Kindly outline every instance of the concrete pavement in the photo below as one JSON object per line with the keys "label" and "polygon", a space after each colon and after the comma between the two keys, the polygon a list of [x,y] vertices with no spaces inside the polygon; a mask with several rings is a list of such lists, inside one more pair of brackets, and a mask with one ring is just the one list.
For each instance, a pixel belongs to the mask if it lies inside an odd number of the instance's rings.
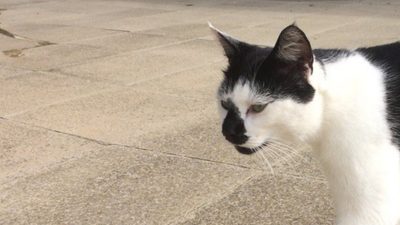
{"label": "concrete pavement", "polygon": [[316,47],[345,47],[352,48],[400,40],[400,4],[397,0],[374,1],[270,1],[256,0],[236,1],[222,0],[188,1],[134,0],[0,0],[0,144],[0,224],[133,224],[137,225],[252,224],[300,224],[332,224],[334,216],[326,182],[315,161],[307,151],[297,150],[278,155],[264,152],[274,170],[273,174],[260,155],[250,156],[239,155],[220,135],[220,127],[214,97],[226,60],[206,25],[210,20],[217,27],[245,41],[262,44],[273,44],[280,30],[294,21],[308,34],[312,45]]}

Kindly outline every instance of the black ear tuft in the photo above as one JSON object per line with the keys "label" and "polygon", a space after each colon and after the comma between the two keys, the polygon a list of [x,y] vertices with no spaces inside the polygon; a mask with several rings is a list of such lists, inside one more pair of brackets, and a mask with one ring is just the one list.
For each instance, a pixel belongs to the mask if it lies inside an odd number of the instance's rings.
{"label": "black ear tuft", "polygon": [[312,68],[313,60],[313,54],[311,46],[306,36],[302,30],[298,28],[294,23],[284,29],[280,34],[277,42],[274,48],[273,52],[275,57],[286,62],[294,62],[301,63],[310,68]]}
{"label": "black ear tuft", "polygon": [[221,31],[216,28],[209,22],[208,24],[210,28],[214,34],[217,38],[223,48],[225,52],[225,55],[229,58],[235,55],[239,52],[239,48],[241,44],[242,43],[238,40]]}

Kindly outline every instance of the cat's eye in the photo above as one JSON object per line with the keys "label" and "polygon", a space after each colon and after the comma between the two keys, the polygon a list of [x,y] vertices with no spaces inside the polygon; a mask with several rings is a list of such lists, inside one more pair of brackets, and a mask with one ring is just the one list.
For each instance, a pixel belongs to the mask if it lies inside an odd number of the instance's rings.
{"label": "cat's eye", "polygon": [[229,108],[229,103],[225,101],[221,100],[221,106],[226,110],[230,109]]}
{"label": "cat's eye", "polygon": [[265,108],[268,104],[254,104],[256,105],[251,105],[249,109],[250,112],[258,113],[264,110]]}

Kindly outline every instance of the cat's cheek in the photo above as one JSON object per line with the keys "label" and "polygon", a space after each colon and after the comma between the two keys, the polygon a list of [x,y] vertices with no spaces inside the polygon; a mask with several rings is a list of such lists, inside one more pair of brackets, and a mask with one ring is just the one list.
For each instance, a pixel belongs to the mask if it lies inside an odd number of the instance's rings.
{"label": "cat's cheek", "polygon": [[246,130],[246,134],[249,138],[248,143],[248,147],[258,147],[266,142],[272,134],[268,124],[269,124],[267,118],[268,118],[268,114],[260,114],[262,115],[251,116],[246,119],[245,124]]}
{"label": "cat's cheek", "polygon": [[297,129],[302,129],[293,125],[297,119],[292,116],[301,113],[301,108],[296,107],[297,104],[292,101],[294,100],[286,99],[282,99],[273,104],[268,110],[268,115],[264,121],[264,132],[268,138],[281,140],[286,141],[292,140],[296,135]]}

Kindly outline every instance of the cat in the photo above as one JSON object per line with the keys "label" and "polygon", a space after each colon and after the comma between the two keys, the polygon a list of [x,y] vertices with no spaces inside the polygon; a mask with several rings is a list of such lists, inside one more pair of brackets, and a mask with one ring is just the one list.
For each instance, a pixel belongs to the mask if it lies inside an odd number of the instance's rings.
{"label": "cat", "polygon": [[243,42],[209,25],[220,43],[228,60],[228,65],[224,71],[224,77],[218,90],[218,102],[222,120],[222,134],[240,153],[251,154],[266,146],[274,140],[290,143],[305,143],[309,145],[326,175],[334,204],[337,225],[396,225],[400,219],[400,42],[355,50],[335,49],[312,49],[307,36],[296,24],[283,28],[274,47],[263,47]]}

